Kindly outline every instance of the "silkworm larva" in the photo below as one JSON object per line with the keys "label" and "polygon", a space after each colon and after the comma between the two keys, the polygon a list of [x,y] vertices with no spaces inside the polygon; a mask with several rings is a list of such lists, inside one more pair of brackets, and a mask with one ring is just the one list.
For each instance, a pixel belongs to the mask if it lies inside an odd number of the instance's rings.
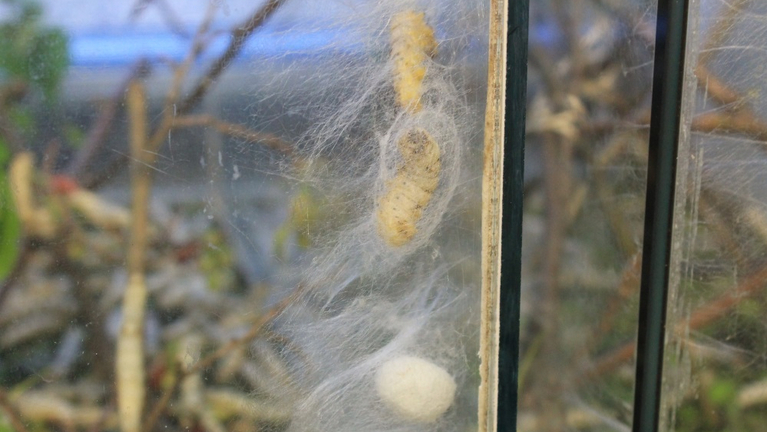
{"label": "silkworm larva", "polygon": [[392,19],[390,29],[391,56],[394,62],[394,87],[400,106],[413,112],[418,112],[421,108],[420,101],[422,94],[422,84],[426,71],[426,63],[429,57],[436,55],[437,49],[437,43],[434,37],[434,30],[425,22],[424,14],[413,11],[407,11],[396,14]]}
{"label": "silkworm larva", "polygon": [[395,177],[386,182],[386,191],[380,199],[377,214],[378,231],[382,238],[391,246],[401,246],[409,242],[415,235],[417,231],[416,224],[421,218],[424,209],[428,204],[438,184],[441,167],[439,147],[431,135],[425,130],[418,128],[407,132],[398,140],[398,145],[403,161]]}

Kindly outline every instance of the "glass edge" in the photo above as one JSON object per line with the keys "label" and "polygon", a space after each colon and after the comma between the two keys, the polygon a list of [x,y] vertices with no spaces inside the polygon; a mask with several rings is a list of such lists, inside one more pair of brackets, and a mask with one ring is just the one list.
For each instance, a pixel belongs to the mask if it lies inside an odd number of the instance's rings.
{"label": "glass edge", "polygon": [[482,198],[482,300],[480,354],[479,427],[480,432],[516,430],[521,268],[522,202],[525,125],[529,7],[529,0],[491,0],[489,35],[488,91],[485,124],[484,158]]}

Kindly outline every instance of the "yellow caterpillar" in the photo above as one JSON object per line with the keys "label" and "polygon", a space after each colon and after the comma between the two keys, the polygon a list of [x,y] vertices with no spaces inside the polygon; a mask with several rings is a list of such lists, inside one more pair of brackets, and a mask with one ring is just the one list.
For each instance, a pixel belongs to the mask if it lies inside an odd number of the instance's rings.
{"label": "yellow caterpillar", "polygon": [[[386,182],[386,191],[379,201],[377,212],[377,226],[379,234],[388,245],[396,247],[406,244],[414,237],[417,231],[416,224],[420,219],[438,184],[441,167],[439,147],[433,137],[425,130],[416,128],[408,131],[399,139],[398,146],[403,162],[394,178]],[[424,14],[413,11],[405,11],[394,16],[390,27],[391,55],[394,62],[394,71],[393,84],[397,97],[398,104],[410,113],[416,113],[421,110],[422,84],[426,74],[426,64],[429,57],[436,55],[437,46],[433,30],[424,20]]]}
{"label": "yellow caterpillar", "polygon": [[413,112],[418,112],[421,108],[420,101],[422,94],[422,84],[426,71],[426,63],[428,58],[437,54],[437,43],[434,36],[434,30],[424,21],[424,14],[413,11],[406,11],[396,14],[392,19],[390,29],[391,55],[394,62],[394,87],[400,106]]}
{"label": "yellow caterpillar", "polygon": [[438,184],[441,165],[439,147],[429,133],[422,129],[418,128],[407,132],[398,140],[398,147],[404,162],[399,169],[395,177],[386,183],[386,192],[380,199],[377,213],[378,231],[382,238],[391,246],[402,246],[411,240],[417,232],[416,224],[420,219],[424,209],[428,204]]}

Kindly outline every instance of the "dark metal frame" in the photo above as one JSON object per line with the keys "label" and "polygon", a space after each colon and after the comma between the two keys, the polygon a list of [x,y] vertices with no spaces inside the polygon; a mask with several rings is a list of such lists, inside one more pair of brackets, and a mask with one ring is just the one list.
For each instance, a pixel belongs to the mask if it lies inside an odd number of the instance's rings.
{"label": "dark metal frame", "polygon": [[502,218],[500,314],[498,374],[499,378],[498,392],[497,431],[516,431],[518,388],[519,330],[522,228],[523,177],[525,130],[529,5],[528,0],[508,0],[508,23],[506,52],[505,127],[503,169],[503,192],[504,202]]}
{"label": "dark metal frame", "polygon": [[673,220],[674,198],[685,62],[685,52],[689,0],[659,0],[658,4],[648,165],[640,296],[633,422],[633,432],[653,432],[658,430],[665,331],[665,326]]}

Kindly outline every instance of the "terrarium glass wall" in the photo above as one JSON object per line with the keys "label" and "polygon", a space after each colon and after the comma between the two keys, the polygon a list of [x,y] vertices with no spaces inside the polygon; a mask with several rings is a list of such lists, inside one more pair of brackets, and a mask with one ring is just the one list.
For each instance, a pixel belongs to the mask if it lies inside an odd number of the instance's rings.
{"label": "terrarium glass wall", "polygon": [[519,431],[627,431],[631,429],[635,378],[635,355],[645,202],[657,2],[628,0],[605,1],[597,0],[557,1],[531,1],[528,104],[523,231],[523,267],[519,423]]}
{"label": "terrarium glass wall", "polygon": [[39,1],[10,0],[0,3],[0,281],[0,431],[146,431],[161,430],[226,431],[470,431],[478,428],[481,189],[488,47],[489,1],[393,1]]}
{"label": "terrarium glass wall", "polygon": [[683,116],[683,133],[680,148],[672,271],[663,395],[663,430],[750,431],[766,430],[767,408],[767,339],[764,289],[767,272],[765,265],[767,214],[765,139],[767,106],[764,91],[767,8],[764,2],[743,0],[735,1],[702,0],[691,4],[686,79],[687,100]]}
{"label": "terrarium glass wall", "polygon": [[[550,1],[531,4],[530,74],[523,258],[522,349],[520,360],[520,430],[632,430],[637,323],[642,243],[650,111],[660,107],[650,105],[655,29],[655,4],[637,1]],[[662,382],[660,431],[765,431],[767,391],[765,380],[765,234],[764,79],[766,8],[762,1],[689,1],[686,64],[670,268],[666,346]]]}

